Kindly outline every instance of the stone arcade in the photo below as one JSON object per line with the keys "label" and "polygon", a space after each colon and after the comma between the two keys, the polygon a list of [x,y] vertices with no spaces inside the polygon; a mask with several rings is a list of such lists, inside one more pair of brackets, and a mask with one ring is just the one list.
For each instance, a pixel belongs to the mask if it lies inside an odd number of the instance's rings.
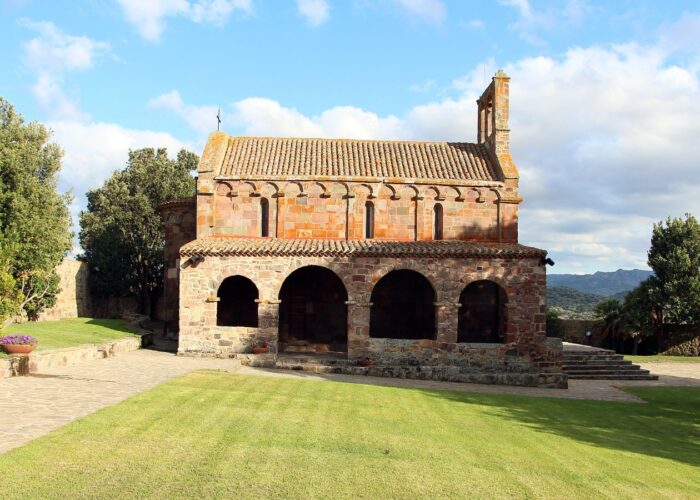
{"label": "stone arcade", "polygon": [[[546,251],[518,244],[518,173],[509,151],[509,78],[500,70],[478,101],[478,143],[415,142],[324,139],[235,137],[217,131],[210,136],[199,165],[196,200],[174,200],[159,206],[166,226],[166,305],[170,329],[179,329],[179,354],[240,358],[242,362],[270,366],[301,354],[336,372],[473,382],[558,387],[567,387],[561,368],[561,343],[545,336]],[[250,355],[252,346],[268,343],[269,354]]]}

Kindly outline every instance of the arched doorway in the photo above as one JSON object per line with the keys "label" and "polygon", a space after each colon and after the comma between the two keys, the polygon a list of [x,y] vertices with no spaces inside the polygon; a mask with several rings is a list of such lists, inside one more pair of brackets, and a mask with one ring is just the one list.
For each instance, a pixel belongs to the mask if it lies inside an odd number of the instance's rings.
{"label": "arched doorway", "polygon": [[503,342],[505,337],[507,296],[505,290],[495,282],[487,280],[480,280],[472,283],[465,287],[460,295],[460,305],[458,323],[458,342],[485,343],[496,343]]}
{"label": "arched doorway", "polygon": [[435,292],[429,281],[418,272],[409,270],[396,270],[389,273],[380,279],[375,286],[371,294],[370,327],[370,337],[400,339],[435,339]]}
{"label": "arched doorway", "polygon": [[281,288],[279,296],[280,301],[279,342],[280,351],[295,352],[347,352],[347,293],[344,285],[338,276],[327,268],[316,266],[308,266],[296,270],[287,277]]}
{"label": "arched doorway", "polygon": [[254,327],[258,327],[258,304],[256,301],[259,297],[258,289],[250,279],[242,276],[232,276],[225,279],[221,284],[217,292],[217,296],[219,300],[217,303],[217,326],[231,326]]}

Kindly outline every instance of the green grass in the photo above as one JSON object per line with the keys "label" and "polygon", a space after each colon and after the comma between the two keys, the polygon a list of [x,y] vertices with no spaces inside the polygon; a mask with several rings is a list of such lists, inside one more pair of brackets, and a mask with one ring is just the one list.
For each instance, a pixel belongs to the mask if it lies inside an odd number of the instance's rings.
{"label": "green grass", "polygon": [[648,363],[671,362],[700,363],[700,357],[694,356],[676,356],[654,355],[625,355],[623,359],[631,361],[634,363]]}
{"label": "green grass", "polygon": [[436,391],[197,371],[73,423],[27,445],[0,456],[2,475],[1,496],[7,498],[212,498],[441,498],[492,497],[607,498],[700,498],[700,388],[637,388],[632,391],[649,401],[645,404],[582,401]]}
{"label": "green grass", "polygon": [[133,335],[137,331],[128,325],[125,321],[117,319],[104,319],[76,318],[56,321],[32,322],[12,325],[0,332],[0,336],[15,334],[21,334],[32,335],[38,339],[38,345],[37,350],[44,350],[79,346],[80,345],[101,343],[106,341],[115,340]]}

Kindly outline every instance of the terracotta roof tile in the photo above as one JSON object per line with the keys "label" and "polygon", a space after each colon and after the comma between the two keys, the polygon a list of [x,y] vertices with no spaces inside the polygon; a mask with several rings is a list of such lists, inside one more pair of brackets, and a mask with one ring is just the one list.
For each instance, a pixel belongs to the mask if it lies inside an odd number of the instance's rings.
{"label": "terracotta roof tile", "polygon": [[169,200],[161,203],[156,206],[156,210],[159,211],[166,209],[184,207],[195,207],[196,203],[194,197],[190,197],[186,198],[181,198]]}
{"label": "terracotta roof tile", "polygon": [[179,251],[182,256],[202,255],[207,256],[326,256],[341,257],[345,256],[366,257],[463,257],[508,258],[541,257],[546,256],[546,251],[518,244],[506,243],[490,243],[459,241],[390,241],[368,240],[324,240],[302,239],[241,238],[210,237],[195,240],[183,246]]}
{"label": "terracotta roof tile", "polygon": [[500,170],[492,161],[484,145],[469,143],[385,141],[334,139],[243,137],[229,137],[222,163],[218,170],[218,175],[224,177],[256,178],[265,177],[270,178],[285,176],[306,177],[350,177],[500,181]]}

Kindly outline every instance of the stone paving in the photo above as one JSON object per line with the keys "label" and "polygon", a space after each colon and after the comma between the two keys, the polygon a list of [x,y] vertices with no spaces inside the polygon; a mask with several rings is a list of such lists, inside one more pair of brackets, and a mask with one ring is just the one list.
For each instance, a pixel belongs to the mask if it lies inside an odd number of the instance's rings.
{"label": "stone paving", "polygon": [[76,366],[56,368],[41,374],[0,379],[0,413],[3,425],[0,435],[0,453],[10,450],[79,418],[143,392],[173,378],[197,369],[217,369],[233,371],[239,366],[234,360],[177,357],[170,353],[147,350],[138,350],[110,358],[90,361]]}
{"label": "stone paving", "polygon": [[700,363],[652,363],[645,367],[660,375],[659,381],[601,381],[573,380],[568,390],[525,387],[499,386],[338,375],[241,367],[233,360],[179,357],[169,353],[149,350],[141,350],[123,354],[117,357],[91,361],[78,366],[56,368],[46,373],[24,377],[14,377],[0,380],[0,413],[4,427],[0,432],[0,453],[10,450],[79,418],[121,401],[173,378],[197,369],[219,369],[238,373],[391,386],[463,391],[467,392],[632,402],[642,402],[639,398],[620,390],[621,386],[700,386]]}

